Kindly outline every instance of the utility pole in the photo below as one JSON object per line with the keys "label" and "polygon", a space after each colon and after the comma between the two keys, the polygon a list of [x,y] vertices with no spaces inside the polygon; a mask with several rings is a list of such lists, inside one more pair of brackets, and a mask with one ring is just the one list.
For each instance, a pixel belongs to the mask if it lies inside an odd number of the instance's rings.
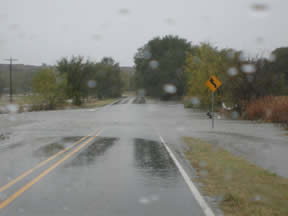
{"label": "utility pole", "polygon": [[5,61],[9,61],[10,63],[10,68],[9,66],[10,70],[10,103],[14,102],[13,101],[13,93],[12,78],[12,67],[13,61],[17,61],[17,59],[13,59],[11,56],[9,59],[4,59]]}

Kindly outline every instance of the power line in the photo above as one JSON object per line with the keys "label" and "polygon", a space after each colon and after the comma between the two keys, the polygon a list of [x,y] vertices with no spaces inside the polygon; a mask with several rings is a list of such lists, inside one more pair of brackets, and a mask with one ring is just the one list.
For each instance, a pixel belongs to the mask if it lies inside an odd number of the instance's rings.
{"label": "power line", "polygon": [[10,68],[9,66],[10,70],[10,103],[14,102],[13,101],[13,93],[12,78],[12,67],[13,61],[17,61],[17,59],[13,59],[11,56],[9,59],[4,59],[5,61],[9,61],[10,63]]}

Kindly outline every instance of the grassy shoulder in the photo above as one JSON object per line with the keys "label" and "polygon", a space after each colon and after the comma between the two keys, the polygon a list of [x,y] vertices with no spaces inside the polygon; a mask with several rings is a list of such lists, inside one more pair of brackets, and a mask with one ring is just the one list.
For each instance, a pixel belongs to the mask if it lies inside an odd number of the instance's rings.
{"label": "grassy shoulder", "polygon": [[85,103],[80,106],[82,108],[92,108],[104,106],[112,103],[118,99],[116,98],[108,98],[110,99],[94,100],[90,101]]}
{"label": "grassy shoulder", "polygon": [[[99,100],[97,99],[90,99],[82,104],[78,106],[72,104],[67,102],[54,105],[55,106],[51,107],[40,97],[36,96],[31,95],[33,96],[27,96],[19,98],[14,98],[12,107],[15,107],[16,112],[20,112],[41,111],[54,110],[73,109],[92,108],[101,107],[112,103],[118,99],[119,98],[111,98]],[[9,101],[0,100],[0,113],[9,113],[10,104]]]}
{"label": "grassy shoulder", "polygon": [[102,100],[96,99],[90,99],[87,101],[86,101],[80,105],[75,105],[67,103],[60,105],[59,105],[55,108],[56,110],[67,109],[81,109],[85,108],[89,109],[94,108],[105,106],[112,103],[118,99],[119,98],[108,98],[106,99],[100,99]]}
{"label": "grassy shoulder", "polygon": [[252,164],[245,160],[221,148],[194,138],[184,137],[184,140],[188,147],[186,152],[186,156],[197,173],[199,177],[195,179],[196,182],[200,182],[203,186],[201,189],[203,194],[214,197],[220,197],[220,207],[225,216],[249,216],[253,215],[260,216],[281,216],[288,215],[288,179],[278,176]]}

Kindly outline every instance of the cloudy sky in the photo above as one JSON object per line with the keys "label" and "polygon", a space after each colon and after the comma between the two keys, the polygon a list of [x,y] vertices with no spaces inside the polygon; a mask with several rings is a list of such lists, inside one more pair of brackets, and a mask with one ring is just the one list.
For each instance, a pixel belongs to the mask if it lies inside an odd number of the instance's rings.
{"label": "cloudy sky", "polygon": [[99,60],[104,56],[111,56],[123,66],[133,66],[133,57],[137,49],[155,36],[163,36],[167,34],[178,35],[196,44],[202,41],[208,41],[221,48],[229,47],[244,50],[251,55],[258,53],[265,54],[277,47],[288,46],[288,16],[287,12],[288,1],[284,0],[177,0],[0,0],[0,63],[3,63],[2,59],[12,56],[19,59],[19,63],[38,65],[42,63],[54,64],[61,56],[82,55],[88,57],[92,60]]}

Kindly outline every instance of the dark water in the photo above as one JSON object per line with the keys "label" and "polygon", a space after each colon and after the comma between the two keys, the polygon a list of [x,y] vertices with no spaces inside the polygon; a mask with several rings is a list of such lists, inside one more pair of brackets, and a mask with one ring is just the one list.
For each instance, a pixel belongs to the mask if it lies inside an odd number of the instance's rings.
{"label": "dark water", "polygon": [[34,155],[37,157],[49,157],[64,149],[64,148],[69,146],[81,139],[82,137],[77,136],[73,136],[71,137],[64,137],[59,140],[59,141],[51,143],[41,147],[34,151],[33,155]]}
{"label": "dark water", "polygon": [[134,141],[134,153],[135,167],[136,167],[138,171],[145,175],[148,174],[158,176],[163,178],[174,177],[178,176],[178,172],[176,167],[175,167],[174,163],[167,153],[163,145],[162,145],[158,142],[150,140],[141,139],[139,138],[135,138]]}
{"label": "dark water", "polygon": [[[3,212],[9,215],[18,215],[20,209],[22,216],[51,215],[72,215],[74,216],[85,215],[118,216],[140,216],[155,215],[160,216],[191,215],[195,215],[199,216],[203,215],[197,203],[188,188],[165,148],[160,142],[153,140],[141,138],[134,138],[132,133],[122,135],[123,131],[116,131],[114,136],[106,136],[98,137],[86,147],[34,186]],[[72,144],[75,139],[66,137],[59,142],[49,144],[39,148],[34,154],[36,157],[49,156]],[[113,134],[112,130],[109,134]]]}
{"label": "dark water", "polygon": [[71,162],[66,165],[66,167],[73,166],[84,166],[89,165],[94,163],[97,158],[105,154],[105,152],[109,150],[119,139],[120,138],[102,137],[97,138],[92,144],[90,144],[88,148],[87,148],[79,154],[78,154],[76,158],[74,158]]}

